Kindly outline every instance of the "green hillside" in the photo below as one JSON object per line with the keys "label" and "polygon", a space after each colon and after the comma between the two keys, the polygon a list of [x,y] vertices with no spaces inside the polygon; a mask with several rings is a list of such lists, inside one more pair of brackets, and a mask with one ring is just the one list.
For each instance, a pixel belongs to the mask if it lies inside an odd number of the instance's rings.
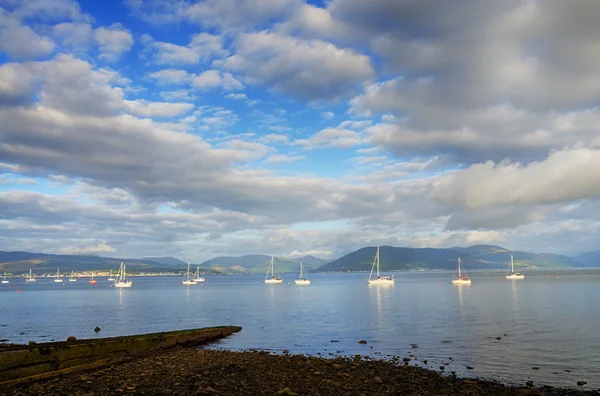
{"label": "green hillside", "polygon": [[[89,255],[59,255],[40,253],[20,252],[16,251],[10,252],[6,252],[0,251],[0,272],[5,271],[12,274],[23,274],[27,272],[31,269],[35,272],[42,273],[55,271],[60,268],[61,272],[80,271],[93,271],[110,270],[117,271],[121,262],[126,262],[129,272],[155,272],[176,271],[183,268],[177,263],[169,264],[165,263],[163,264],[147,259],[127,259],[111,258]],[[207,271],[214,272],[212,269],[206,268]]]}
{"label": "green hillside", "polygon": [[[456,267],[457,258],[461,257],[463,263],[467,269],[488,269],[506,268],[510,262],[510,254],[514,254],[515,267],[520,268],[549,267],[567,267],[576,265],[575,261],[568,257],[554,254],[537,254],[517,251],[512,252],[498,246],[488,245],[477,245],[464,248],[439,249],[431,248],[413,248],[384,246],[380,247],[380,267],[382,271],[411,270],[422,268],[433,269],[452,269]],[[365,247],[344,256],[320,267],[317,271],[369,271],[372,266],[377,247]]]}
{"label": "green hillside", "polygon": [[[239,257],[217,257],[203,262],[202,266],[218,269],[222,271],[245,273],[266,273],[272,256],[262,255],[247,255]],[[275,257],[275,269],[276,273],[293,272],[299,271],[299,264],[302,259],[305,270],[311,270],[320,267],[326,261],[310,256],[306,256],[298,259],[290,259]]]}

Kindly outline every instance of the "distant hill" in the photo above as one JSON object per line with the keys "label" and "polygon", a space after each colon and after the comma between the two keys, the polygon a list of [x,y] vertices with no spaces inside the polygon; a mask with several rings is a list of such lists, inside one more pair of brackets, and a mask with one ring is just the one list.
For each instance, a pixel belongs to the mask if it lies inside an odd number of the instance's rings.
{"label": "distant hill", "polygon": [[506,263],[510,262],[510,255],[514,255],[515,264],[522,268],[531,267],[568,267],[577,265],[576,261],[569,257],[562,255],[543,253],[538,254],[521,251],[510,251],[502,247],[491,245],[476,245],[464,248],[457,247],[451,248],[463,254],[467,254],[470,257],[489,264],[498,263]]}
{"label": "distant hill", "polygon": [[312,256],[313,255],[309,255],[294,259],[298,262],[302,261],[304,266],[309,269],[313,268],[317,268],[327,263],[328,261],[329,260],[325,260]]}
{"label": "distant hill", "polygon": [[[571,266],[576,266],[575,261],[568,257],[554,254],[537,254],[517,251],[513,252],[498,246],[488,245],[478,245],[464,248],[459,247],[447,249],[425,248],[413,248],[384,246],[380,247],[380,268],[385,271],[402,270],[409,270],[422,268],[433,269],[454,269],[459,256],[467,269],[506,268],[510,260],[510,254],[514,254],[515,267],[519,268]],[[365,247],[344,256],[320,267],[317,271],[369,271],[372,266],[377,247]]]}
{"label": "distant hill", "polygon": [[91,255],[58,255],[42,253],[36,253],[15,251],[9,252],[0,251],[0,271],[18,274],[28,272],[30,268],[37,272],[47,272],[56,271],[56,268],[60,268],[62,272],[100,270],[118,270],[120,263],[125,262],[129,271],[134,272],[145,271],[168,271],[179,270],[180,266],[172,266],[145,259],[130,259],[110,258]]}
{"label": "distant hill", "polygon": [[598,251],[593,251],[587,252],[574,256],[573,258],[579,265],[587,267],[600,267],[600,250],[596,250]]}
{"label": "distant hill", "polygon": [[187,267],[187,263],[176,258],[172,257],[145,257],[147,258],[143,258],[143,260],[151,261],[166,267],[169,267],[178,269],[182,268]]}
{"label": "distant hill", "polygon": [[[222,271],[230,272],[249,273],[266,273],[272,256],[264,255],[247,255],[238,257],[217,257],[203,262],[200,266],[208,267]],[[309,270],[317,268],[325,263],[325,261],[311,256],[306,256],[298,259],[290,259],[275,257],[275,269],[276,273],[293,272],[299,271],[299,264],[301,259],[306,270]]]}

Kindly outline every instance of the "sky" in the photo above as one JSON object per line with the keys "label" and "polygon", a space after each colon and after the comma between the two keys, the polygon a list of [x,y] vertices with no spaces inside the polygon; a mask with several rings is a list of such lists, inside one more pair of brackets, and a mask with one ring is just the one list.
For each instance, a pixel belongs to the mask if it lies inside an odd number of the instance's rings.
{"label": "sky", "polygon": [[309,254],[329,260],[366,246],[444,247],[495,244],[514,250],[571,254],[599,249],[600,213],[600,3],[596,0],[507,0],[498,2],[409,0],[337,0],[308,2],[297,0],[0,0],[0,249],[66,254],[94,254],[115,257],[171,256],[196,262],[222,255],[264,254],[297,257]]}

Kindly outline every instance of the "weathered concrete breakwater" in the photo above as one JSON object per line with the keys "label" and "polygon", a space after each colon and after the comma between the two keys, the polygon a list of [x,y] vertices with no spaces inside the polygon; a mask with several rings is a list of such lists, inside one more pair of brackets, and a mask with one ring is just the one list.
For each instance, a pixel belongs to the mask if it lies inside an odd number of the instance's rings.
{"label": "weathered concrete breakwater", "polygon": [[26,345],[6,345],[0,346],[0,389],[6,389],[21,383],[35,381],[75,372],[97,368],[121,362],[132,356],[138,355],[142,356],[153,351],[180,346],[201,345],[211,341],[225,337],[241,330],[241,327],[233,326],[216,327],[196,329],[97,339],[74,340]]}

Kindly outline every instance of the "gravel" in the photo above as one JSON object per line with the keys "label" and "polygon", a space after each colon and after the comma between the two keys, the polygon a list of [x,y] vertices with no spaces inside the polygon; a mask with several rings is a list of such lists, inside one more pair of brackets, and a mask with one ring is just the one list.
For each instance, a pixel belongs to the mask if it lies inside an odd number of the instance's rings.
{"label": "gravel", "polygon": [[73,374],[20,386],[11,390],[16,395],[117,395],[121,394],[216,395],[387,395],[391,394],[426,395],[598,395],[598,391],[587,391],[546,387],[537,388],[530,383],[522,387],[508,386],[497,382],[479,379],[463,379],[422,368],[403,364],[398,361],[378,361],[358,356],[353,358],[341,357],[329,359],[300,355],[277,355],[262,351],[252,351],[238,352],[192,348],[178,348],[154,353],[141,357],[133,357],[128,361],[105,368]]}

